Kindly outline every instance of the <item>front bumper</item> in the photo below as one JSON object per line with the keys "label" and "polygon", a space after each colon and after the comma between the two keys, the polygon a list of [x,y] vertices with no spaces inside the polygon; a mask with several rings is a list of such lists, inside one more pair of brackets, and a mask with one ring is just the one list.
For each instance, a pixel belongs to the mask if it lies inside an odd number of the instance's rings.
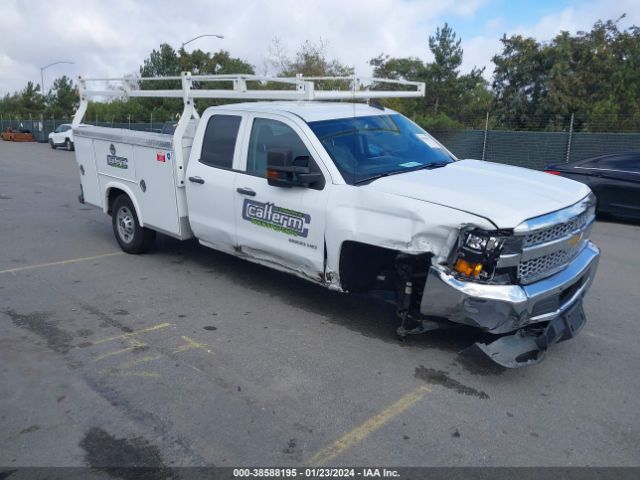
{"label": "front bumper", "polygon": [[514,331],[529,325],[553,320],[563,315],[573,306],[581,301],[592,282],[598,266],[599,249],[592,243],[588,241],[583,250],[561,271],[549,277],[528,285],[492,285],[461,281],[457,279],[438,266],[431,266],[421,302],[421,313],[430,316],[443,317],[453,322],[472,326],[494,334],[502,334]]}

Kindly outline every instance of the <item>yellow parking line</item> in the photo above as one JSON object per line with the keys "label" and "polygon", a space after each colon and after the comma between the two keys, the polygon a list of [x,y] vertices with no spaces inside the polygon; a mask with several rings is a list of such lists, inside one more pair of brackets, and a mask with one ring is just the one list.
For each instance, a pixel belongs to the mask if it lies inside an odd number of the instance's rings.
{"label": "yellow parking line", "polygon": [[111,376],[122,377],[144,377],[159,378],[160,374],[157,372],[153,372],[139,371],[135,372],[125,371],[120,371],[106,370],[101,372]]}
{"label": "yellow parking line", "polygon": [[149,355],[151,356],[146,356],[132,361],[123,363],[117,366],[117,370],[127,370],[134,366],[139,365],[143,363],[152,362],[163,357],[160,355]]}
{"label": "yellow parking line", "polygon": [[348,449],[352,446],[360,442],[387,423],[395,417],[408,409],[420,400],[427,393],[431,392],[430,388],[426,386],[421,387],[409,393],[387,408],[369,419],[356,428],[341,437],[314,455],[306,464],[313,466],[323,465]]}
{"label": "yellow parking line", "polygon": [[180,337],[187,343],[178,347],[178,348],[173,351],[174,355],[175,354],[187,351],[193,349],[199,349],[205,351],[210,354],[214,354],[213,353],[206,344],[200,343],[186,336]]}
{"label": "yellow parking line", "polygon": [[174,325],[170,323],[160,323],[162,324],[157,324],[150,327],[135,331],[111,337],[93,342],[94,345],[101,344],[120,339],[129,339],[129,338],[140,334],[149,332],[154,331],[168,327]]}
{"label": "yellow parking line", "polygon": [[109,357],[119,355],[133,350],[139,346],[132,346],[130,347],[105,353],[93,359],[93,362],[97,362]]}
{"label": "yellow parking line", "polygon": [[21,267],[14,268],[10,269],[0,270],[0,274],[7,273],[12,273],[46,267],[54,266],[71,264],[90,260],[94,260],[124,254],[124,252],[120,251],[119,252],[115,252],[99,255],[87,257],[83,257],[53,262],[40,264]]}

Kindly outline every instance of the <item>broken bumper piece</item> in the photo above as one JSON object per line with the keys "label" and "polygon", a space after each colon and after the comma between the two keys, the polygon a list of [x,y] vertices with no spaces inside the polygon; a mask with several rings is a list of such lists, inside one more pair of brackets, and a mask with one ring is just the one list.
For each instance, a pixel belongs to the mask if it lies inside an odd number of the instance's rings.
{"label": "broken bumper piece", "polygon": [[537,363],[543,359],[548,346],[575,336],[585,322],[582,306],[582,300],[593,280],[598,266],[599,249],[589,241],[583,250],[563,270],[540,281],[527,285],[490,285],[458,280],[437,265],[430,268],[421,303],[421,314],[430,316],[446,318],[451,322],[475,327],[492,334],[501,335],[497,340],[488,344],[475,344],[477,348],[498,364],[512,368]]}
{"label": "broken bumper piece", "polygon": [[452,322],[472,326],[493,334],[501,334],[513,332],[529,325],[542,324],[562,316],[585,295],[593,280],[598,266],[599,250],[593,243],[588,242],[584,249],[561,271],[537,282],[526,285],[492,285],[459,280],[438,266],[431,266],[421,302],[420,310],[423,315],[446,318]]}
{"label": "broken bumper piece", "polygon": [[522,329],[513,334],[503,336],[490,344],[476,343],[470,349],[479,351],[485,355],[494,362],[506,368],[517,368],[537,364],[543,360],[549,347],[554,344],[573,338],[582,328],[587,321],[582,306],[582,302],[578,302],[563,315],[553,320],[543,329]]}

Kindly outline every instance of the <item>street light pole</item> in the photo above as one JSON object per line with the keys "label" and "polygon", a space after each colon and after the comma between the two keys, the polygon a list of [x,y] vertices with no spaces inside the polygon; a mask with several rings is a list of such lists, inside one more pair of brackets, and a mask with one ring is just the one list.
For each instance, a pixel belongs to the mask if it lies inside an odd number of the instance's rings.
{"label": "street light pole", "polygon": [[182,43],[181,48],[182,49],[184,50],[185,45],[194,41],[200,38],[207,37],[215,37],[220,39],[224,39],[224,36],[219,34],[204,34],[197,36],[187,41]]}
{"label": "street light pole", "polygon": [[68,61],[58,61],[49,64],[43,67],[40,67],[41,73],[41,89],[42,89],[41,93],[43,96],[45,95],[44,90],[44,85],[43,74],[44,70],[52,66],[59,64],[74,64],[74,62]]}

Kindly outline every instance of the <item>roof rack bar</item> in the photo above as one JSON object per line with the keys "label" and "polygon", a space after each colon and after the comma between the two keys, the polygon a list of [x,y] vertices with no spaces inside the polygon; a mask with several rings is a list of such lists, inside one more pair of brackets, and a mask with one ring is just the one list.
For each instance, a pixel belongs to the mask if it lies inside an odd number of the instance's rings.
{"label": "roof rack bar", "polygon": [[[87,110],[89,99],[94,98],[146,97],[161,98],[182,98],[184,106],[183,117],[196,118],[198,114],[194,106],[194,99],[275,100],[303,101],[340,100],[350,101],[389,98],[412,98],[425,96],[425,83],[404,80],[347,76],[340,77],[328,76],[305,77],[301,74],[291,77],[279,77],[263,75],[239,74],[205,75],[193,75],[189,72],[182,72],[180,76],[154,77],[143,77],[129,76],[118,78],[90,78],[78,77],[78,88],[81,101],[73,121],[74,128],[80,124]],[[181,87],[156,89],[140,89],[141,82],[179,80]],[[385,83],[412,87],[411,89],[395,90],[371,89],[372,85]],[[230,82],[232,89],[212,88],[200,88],[204,82]],[[284,85],[284,89],[265,88],[272,83]],[[90,88],[86,88],[89,82],[103,84]],[[326,86],[321,82],[337,81],[337,84]],[[249,86],[246,82],[260,82],[259,86]],[[348,87],[341,82],[348,82]]]}
{"label": "roof rack bar", "polygon": [[[184,71],[181,76],[155,77],[82,78],[83,94],[86,98],[104,97],[109,98],[126,96],[130,97],[207,98],[261,100],[346,100],[377,98],[410,98],[424,96],[425,83],[394,79],[368,78],[353,76],[327,76],[305,77],[300,74],[295,77],[279,77],[263,75],[239,74],[207,75],[193,75]],[[140,82],[171,80],[181,80],[185,77],[189,79],[188,83],[174,89],[139,89]],[[197,83],[195,87],[193,82],[231,82],[233,89],[219,89],[199,88]],[[397,90],[371,89],[372,84],[384,84],[384,83],[413,87],[409,90]],[[325,81],[349,82],[349,87],[343,88],[316,84]],[[267,89],[261,88],[270,83],[280,84],[295,88],[283,89]],[[86,88],[87,82],[98,82],[107,83],[108,87],[101,87],[92,89]],[[248,87],[247,82],[260,82],[261,86]],[[115,86],[112,82],[119,82]]]}

